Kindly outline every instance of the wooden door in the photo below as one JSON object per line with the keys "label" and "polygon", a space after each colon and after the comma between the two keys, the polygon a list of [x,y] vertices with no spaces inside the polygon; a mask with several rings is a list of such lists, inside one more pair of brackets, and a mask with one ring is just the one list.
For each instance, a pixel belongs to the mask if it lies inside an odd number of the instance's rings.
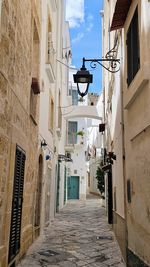
{"label": "wooden door", "polygon": [[68,199],[79,199],[79,176],[71,176],[69,177],[68,178]]}

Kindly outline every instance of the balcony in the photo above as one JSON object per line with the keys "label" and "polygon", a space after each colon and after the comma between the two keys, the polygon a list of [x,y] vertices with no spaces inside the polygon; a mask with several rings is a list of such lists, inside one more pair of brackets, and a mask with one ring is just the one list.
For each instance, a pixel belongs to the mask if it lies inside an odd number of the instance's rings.
{"label": "balcony", "polygon": [[67,134],[67,138],[65,148],[66,151],[73,152],[75,148],[76,149],[80,149],[83,148],[85,141],[84,143],[84,138],[82,136],[78,136],[78,134],[77,133],[73,133],[72,136],[68,135],[68,132]]}
{"label": "balcony", "polygon": [[77,137],[76,132],[72,132],[70,131],[68,132],[67,130],[66,135],[66,141],[65,150],[71,152],[73,152],[75,147],[75,145],[77,142]]}

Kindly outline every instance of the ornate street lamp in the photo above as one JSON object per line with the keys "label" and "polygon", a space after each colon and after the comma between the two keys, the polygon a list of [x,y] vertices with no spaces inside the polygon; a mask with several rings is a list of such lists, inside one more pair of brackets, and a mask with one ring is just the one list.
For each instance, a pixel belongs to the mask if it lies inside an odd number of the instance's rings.
{"label": "ornate street lamp", "polygon": [[[94,69],[96,68],[97,64],[97,63],[108,71],[112,73],[115,73],[119,71],[120,69],[120,59],[117,59],[116,56],[116,50],[117,42],[116,42],[113,48],[106,54],[105,58],[99,59],[87,59],[83,58],[82,66],[78,72],[77,70],[77,73],[73,75],[74,81],[74,83],[77,83],[77,87],[78,93],[81,97],[84,97],[88,92],[89,84],[93,82],[93,75],[87,70],[85,66],[85,62],[90,62],[90,67]],[[104,65],[103,62],[109,62],[109,66]]]}
{"label": "ornate street lamp", "polygon": [[[90,73],[85,67],[85,58],[83,58],[83,62],[82,66],[78,72],[77,70],[77,73],[73,75],[74,79],[74,82],[77,83],[77,87],[78,93],[81,97],[84,97],[88,92],[89,84],[93,82],[93,75],[91,74]],[[82,85],[79,89],[79,84],[83,84]]]}

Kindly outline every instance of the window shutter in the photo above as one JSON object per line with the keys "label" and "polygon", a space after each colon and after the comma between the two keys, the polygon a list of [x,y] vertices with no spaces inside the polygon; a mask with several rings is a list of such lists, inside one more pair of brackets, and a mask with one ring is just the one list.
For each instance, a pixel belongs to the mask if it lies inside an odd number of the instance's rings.
{"label": "window shutter", "polygon": [[77,142],[77,122],[75,121],[69,121],[68,124],[68,144],[76,144]]}
{"label": "window shutter", "polygon": [[72,105],[78,105],[78,91],[76,90],[72,90]]}
{"label": "window shutter", "polygon": [[127,35],[127,82],[128,86],[129,86],[132,80],[132,48],[131,33],[131,27],[130,25]]}
{"label": "window shutter", "polygon": [[20,242],[21,226],[22,208],[23,196],[24,180],[25,160],[26,159],[25,152],[18,146],[16,146],[16,155],[15,162],[14,181],[13,193],[12,208],[11,223],[10,232],[9,251],[9,262],[18,254],[20,247]]}
{"label": "window shutter", "polygon": [[127,81],[128,87],[134,78],[140,67],[140,57],[139,42],[139,38],[138,19],[138,9],[136,8],[135,12],[129,27],[127,34],[127,43],[126,41],[127,47]]}
{"label": "window shutter", "polygon": [[133,19],[132,31],[133,45],[133,77],[135,76],[140,67],[140,63],[139,50],[139,35],[138,31],[139,33],[138,26],[138,10],[136,9]]}

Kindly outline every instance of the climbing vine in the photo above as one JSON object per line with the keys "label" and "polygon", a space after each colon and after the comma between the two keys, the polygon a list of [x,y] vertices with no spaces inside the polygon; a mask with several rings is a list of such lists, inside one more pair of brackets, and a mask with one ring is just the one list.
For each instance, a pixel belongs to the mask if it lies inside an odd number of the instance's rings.
{"label": "climbing vine", "polygon": [[98,188],[100,192],[102,197],[105,198],[104,196],[105,190],[105,185],[104,176],[104,172],[101,167],[101,163],[100,166],[99,165],[96,171],[97,186],[97,188]]}

